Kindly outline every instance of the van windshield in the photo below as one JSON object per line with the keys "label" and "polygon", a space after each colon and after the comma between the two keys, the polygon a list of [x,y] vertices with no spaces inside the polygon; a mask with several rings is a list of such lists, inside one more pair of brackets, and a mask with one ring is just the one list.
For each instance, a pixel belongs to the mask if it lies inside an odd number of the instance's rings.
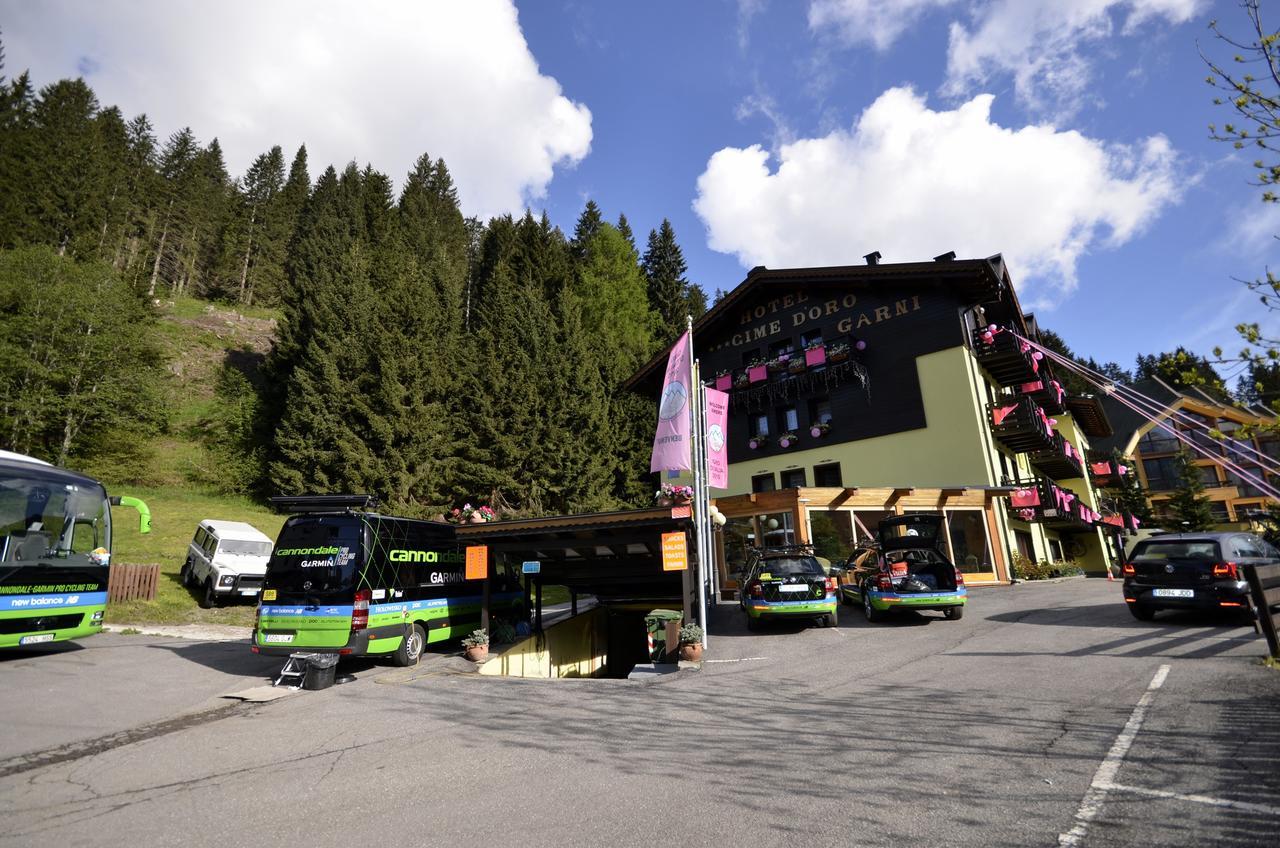
{"label": "van windshield", "polygon": [[290,518],[282,529],[273,554],[268,564],[264,588],[277,590],[277,599],[312,602],[350,601],[360,570],[363,537],[360,520],[353,516],[307,516]]}
{"label": "van windshield", "polygon": [[269,556],[272,551],[271,543],[262,541],[248,540],[223,539],[219,542],[218,553],[257,556]]}

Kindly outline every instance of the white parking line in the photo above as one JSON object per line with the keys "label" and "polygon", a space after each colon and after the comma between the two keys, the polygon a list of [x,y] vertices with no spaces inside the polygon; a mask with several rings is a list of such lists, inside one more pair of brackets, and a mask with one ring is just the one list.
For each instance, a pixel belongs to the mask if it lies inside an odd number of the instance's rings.
{"label": "white parking line", "polygon": [[757,661],[763,661],[769,659],[766,657],[749,657],[745,658],[715,659],[709,659],[702,661],[705,663],[731,663]]}
{"label": "white parking line", "polygon": [[1111,784],[1105,788],[1114,791],[1135,793],[1157,798],[1182,801],[1203,804],[1211,806],[1236,809],[1280,817],[1280,807],[1269,805],[1208,797],[1210,796],[1184,794],[1163,790],[1117,784]]}
{"label": "white parking line", "polygon": [[1076,814],[1074,827],[1068,833],[1059,833],[1059,846],[1079,846],[1087,831],[1089,823],[1095,819],[1099,813],[1108,791],[1116,787],[1115,778],[1124,759],[1143,723],[1148,708],[1156,693],[1162,686],[1170,670],[1170,665],[1161,665],[1133,711],[1129,719],[1099,766]]}

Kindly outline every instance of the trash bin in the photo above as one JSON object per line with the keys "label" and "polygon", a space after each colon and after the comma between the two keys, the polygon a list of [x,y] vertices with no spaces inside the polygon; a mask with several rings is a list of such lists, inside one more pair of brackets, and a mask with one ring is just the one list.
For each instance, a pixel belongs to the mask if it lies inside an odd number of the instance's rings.
{"label": "trash bin", "polygon": [[339,658],[337,654],[314,653],[305,655],[304,662],[306,667],[302,684],[302,688],[306,690],[320,690],[333,686],[335,679],[336,667]]}
{"label": "trash bin", "polygon": [[655,609],[645,616],[645,621],[649,640],[650,660],[654,662],[676,661],[668,658],[668,652],[674,658],[678,632],[683,615],[681,611],[665,609]]}

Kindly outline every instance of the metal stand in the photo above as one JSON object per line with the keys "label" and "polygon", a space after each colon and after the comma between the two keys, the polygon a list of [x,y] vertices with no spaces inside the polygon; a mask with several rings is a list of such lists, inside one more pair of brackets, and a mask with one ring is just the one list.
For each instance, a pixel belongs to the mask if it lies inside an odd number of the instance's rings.
{"label": "metal stand", "polygon": [[307,667],[306,654],[300,653],[291,654],[272,685],[274,686],[287,685],[294,689],[298,689],[302,687]]}

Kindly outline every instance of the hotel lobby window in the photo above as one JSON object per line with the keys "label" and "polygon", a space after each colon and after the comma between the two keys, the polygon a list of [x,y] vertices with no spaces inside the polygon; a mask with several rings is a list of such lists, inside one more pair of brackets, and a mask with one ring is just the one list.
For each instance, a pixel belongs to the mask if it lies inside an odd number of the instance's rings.
{"label": "hotel lobby window", "polygon": [[851,512],[844,510],[809,510],[808,515],[815,554],[837,564],[845,562],[854,545],[854,529]]}
{"label": "hotel lobby window", "polygon": [[987,535],[987,528],[984,511],[979,509],[966,510],[958,509],[945,511],[948,536],[951,545],[952,561],[961,571],[966,573],[989,572],[994,570]]}
{"label": "hotel lobby window", "polygon": [[1137,445],[1138,451],[1143,454],[1152,453],[1172,452],[1177,450],[1179,445],[1177,438],[1161,427],[1156,427],[1142,436]]}
{"label": "hotel lobby window", "polygon": [[876,533],[882,519],[894,517],[896,513],[891,509],[887,510],[865,510],[859,509],[853,511],[855,532],[859,541],[868,540],[876,540]]}
{"label": "hotel lobby window", "polygon": [[843,486],[840,466],[839,462],[814,466],[813,470],[814,474],[814,486],[819,487],[832,487],[839,488]]}
{"label": "hotel lobby window", "polygon": [[806,486],[806,476],[804,468],[799,469],[785,470],[781,472],[782,484],[782,489],[797,488],[802,488]]}
{"label": "hotel lobby window", "polygon": [[752,477],[752,492],[757,493],[775,491],[777,487],[773,473],[757,475]]}

